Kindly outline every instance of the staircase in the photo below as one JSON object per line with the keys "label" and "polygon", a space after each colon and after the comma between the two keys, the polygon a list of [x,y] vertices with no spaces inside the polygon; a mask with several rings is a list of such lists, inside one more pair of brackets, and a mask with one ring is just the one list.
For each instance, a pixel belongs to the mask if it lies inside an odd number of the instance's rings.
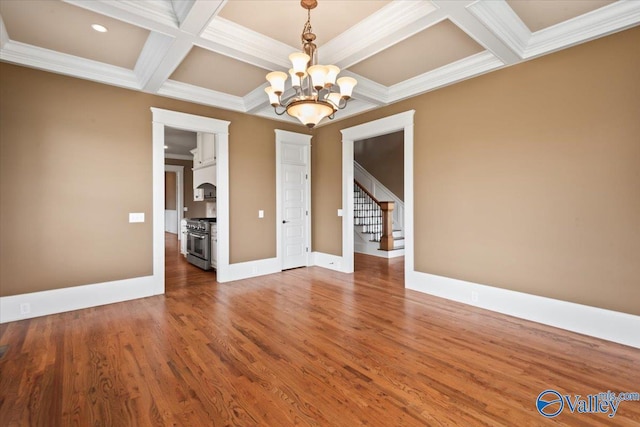
{"label": "staircase", "polygon": [[403,231],[393,228],[392,214],[394,202],[378,202],[364,187],[354,180],[354,248],[355,252],[387,258],[392,258],[404,255],[404,240]]}

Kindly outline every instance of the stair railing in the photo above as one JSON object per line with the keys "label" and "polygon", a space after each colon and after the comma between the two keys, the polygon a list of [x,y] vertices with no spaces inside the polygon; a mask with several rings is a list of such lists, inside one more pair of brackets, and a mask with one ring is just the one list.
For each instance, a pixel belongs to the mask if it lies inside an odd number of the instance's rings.
{"label": "stair railing", "polygon": [[393,236],[392,215],[394,208],[394,201],[379,201],[363,186],[358,181],[354,180],[354,225],[363,226],[363,232],[373,234],[372,241],[380,241],[380,249],[388,251],[394,249]]}

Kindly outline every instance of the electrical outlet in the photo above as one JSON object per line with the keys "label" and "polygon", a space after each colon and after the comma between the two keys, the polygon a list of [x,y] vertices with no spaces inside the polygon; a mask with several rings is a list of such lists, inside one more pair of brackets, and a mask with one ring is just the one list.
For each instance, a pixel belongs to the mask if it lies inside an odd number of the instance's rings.
{"label": "electrical outlet", "polygon": [[479,296],[478,292],[474,291],[472,291],[471,294],[471,298],[472,302],[478,302],[479,300]]}
{"label": "electrical outlet", "polygon": [[23,315],[29,314],[31,311],[30,307],[30,303],[21,303],[20,306],[20,314]]}

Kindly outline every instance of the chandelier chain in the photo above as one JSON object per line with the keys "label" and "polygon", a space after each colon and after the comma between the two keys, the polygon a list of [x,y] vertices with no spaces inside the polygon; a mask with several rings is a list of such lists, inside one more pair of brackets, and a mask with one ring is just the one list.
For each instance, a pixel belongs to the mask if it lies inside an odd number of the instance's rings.
{"label": "chandelier chain", "polygon": [[311,24],[310,15],[310,9],[307,9],[308,14],[308,18],[304,26],[303,31],[301,37],[302,42],[304,43],[305,41],[304,35],[308,33],[312,33],[313,31]]}

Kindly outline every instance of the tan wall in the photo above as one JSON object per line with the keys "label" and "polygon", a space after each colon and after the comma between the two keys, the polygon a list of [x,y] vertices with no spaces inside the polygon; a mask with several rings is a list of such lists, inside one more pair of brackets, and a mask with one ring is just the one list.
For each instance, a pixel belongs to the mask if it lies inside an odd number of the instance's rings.
{"label": "tan wall", "polygon": [[165,172],[165,210],[176,210],[176,205],[177,203],[176,198],[177,194],[176,189],[176,184],[177,176],[175,172]]}
{"label": "tan wall", "polygon": [[193,196],[193,161],[176,159],[171,159],[165,158],[165,165],[169,165],[184,166],[184,171],[183,175],[184,195],[183,193],[185,207],[189,210],[183,213],[185,218],[198,218],[206,216],[206,202],[202,201],[194,201]]}
{"label": "tan wall", "polygon": [[378,137],[370,138],[354,142],[354,160],[358,163],[397,197],[401,200],[404,200],[404,132],[400,131]]}
{"label": "tan wall", "polygon": [[415,172],[415,270],[498,287],[640,315],[640,119],[640,28],[636,28],[444,88],[388,107],[318,129],[314,151],[314,183],[325,182],[328,187],[313,195],[315,205],[323,204],[313,212],[314,236],[321,234],[314,242],[314,250],[339,255],[341,226],[335,219],[335,210],[341,206],[341,188],[335,177],[341,175],[341,163],[335,153],[341,143],[338,130],[415,108],[414,166]]}
{"label": "tan wall", "polygon": [[[294,126],[242,114],[141,93],[12,65],[0,63],[0,296],[6,296],[149,275],[152,271],[152,125],[151,106],[230,121],[230,204],[231,226],[230,259],[232,263],[275,256],[275,128],[293,131],[305,131],[302,126]],[[145,212],[146,223],[128,224],[128,212]],[[265,219],[258,219],[258,209],[265,209]]]}

